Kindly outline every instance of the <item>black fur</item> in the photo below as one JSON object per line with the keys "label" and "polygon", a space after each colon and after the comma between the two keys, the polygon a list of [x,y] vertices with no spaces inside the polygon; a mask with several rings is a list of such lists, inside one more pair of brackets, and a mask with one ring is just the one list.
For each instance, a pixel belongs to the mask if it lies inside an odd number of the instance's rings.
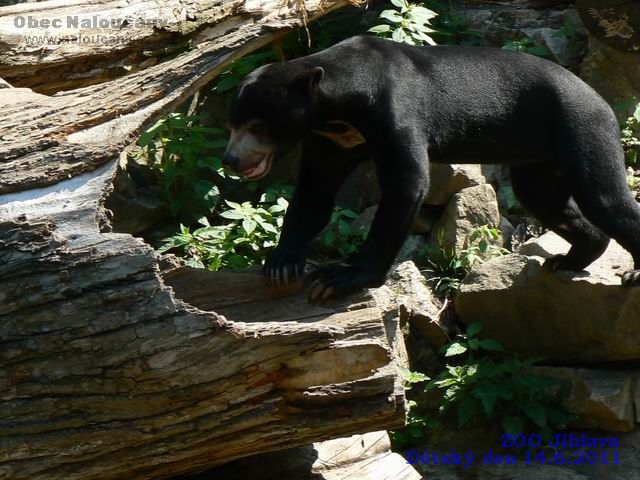
{"label": "black fur", "polygon": [[[231,108],[230,121],[231,129],[256,119],[267,125],[266,137],[280,150],[300,141],[304,143],[298,185],[286,217],[280,243],[266,263],[265,273],[282,281],[302,272],[308,245],[328,222],[337,190],[361,159],[363,148],[375,158],[382,197],[369,237],[347,267],[323,267],[317,272],[311,290],[312,300],[346,294],[358,289],[382,284],[407,234],[428,187],[428,161],[452,163],[511,163],[514,189],[522,204],[546,225],[573,244],[567,255],[549,260],[548,268],[582,270],[602,254],[611,236],[632,254],[636,269],[640,269],[640,208],[628,189],[617,120],[606,102],[579,78],[554,63],[526,54],[491,48],[449,46],[414,47],[372,37],[355,37],[311,56],[260,68],[245,79]],[[367,145],[348,149],[317,133],[335,119],[349,123],[360,131]],[[637,282],[638,275],[626,275],[629,284]]]}

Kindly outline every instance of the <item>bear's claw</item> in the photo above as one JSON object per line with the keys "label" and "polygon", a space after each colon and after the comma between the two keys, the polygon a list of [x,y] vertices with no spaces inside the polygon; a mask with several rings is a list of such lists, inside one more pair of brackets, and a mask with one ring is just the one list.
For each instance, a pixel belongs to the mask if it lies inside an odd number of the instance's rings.
{"label": "bear's claw", "polygon": [[621,283],[624,286],[630,287],[635,286],[640,286],[640,270],[636,269],[637,270],[632,270],[628,271],[623,274]]}

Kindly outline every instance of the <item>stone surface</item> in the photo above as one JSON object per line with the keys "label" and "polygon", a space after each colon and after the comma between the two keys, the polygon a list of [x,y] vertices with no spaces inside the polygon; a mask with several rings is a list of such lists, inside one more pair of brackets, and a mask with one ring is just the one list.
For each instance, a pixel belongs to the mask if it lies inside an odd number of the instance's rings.
{"label": "stone surface", "polygon": [[500,222],[500,216],[495,192],[491,185],[485,184],[464,189],[453,196],[443,213],[432,229],[429,240],[434,245],[438,245],[438,237],[442,231],[444,243],[447,247],[453,247],[458,251],[466,247],[468,243],[468,236],[477,226],[488,225],[496,228]]}
{"label": "stone surface", "polygon": [[433,321],[437,321],[437,316],[440,309],[440,303],[428,286],[424,277],[412,261],[405,261],[396,266],[389,275],[387,281],[383,286],[370,291],[376,302],[384,312],[395,308],[401,308],[412,314],[420,314],[429,318]]}
{"label": "stone surface", "polygon": [[[465,2],[456,9],[455,13],[469,24],[469,26],[483,32],[483,45],[501,48],[507,42],[513,40],[522,40],[533,32],[545,29],[561,32],[564,23],[568,22],[575,27],[576,31],[573,41],[577,52],[581,51],[586,33],[576,9],[565,2],[544,2],[548,5],[536,2],[513,2],[487,3],[480,4],[473,2]],[[558,4],[556,8],[537,8],[547,6],[552,3]]]}
{"label": "stone surface", "polygon": [[423,477],[397,453],[391,452],[390,440],[385,430],[319,442],[303,447],[294,448],[278,452],[250,457],[199,475],[188,477],[188,480],[202,480],[244,478],[254,480],[307,479],[322,480],[369,480],[374,479],[419,480]]}
{"label": "stone surface", "polygon": [[573,426],[580,428],[599,428],[606,431],[623,432],[628,432],[633,430],[635,424],[634,405],[634,393],[636,389],[637,379],[636,372],[560,367],[534,367],[534,372],[571,382],[571,391],[568,400],[568,406],[571,411],[577,414],[579,418]]}
{"label": "stone surface", "polygon": [[[613,241],[606,253],[585,271],[548,273],[541,268],[544,260],[539,256],[528,256],[518,253],[495,258],[481,265],[464,279],[456,300],[456,310],[464,323],[482,322],[487,337],[499,340],[508,350],[527,355],[543,356],[546,360],[591,363],[640,359],[640,289],[621,287],[619,275],[633,266],[631,256]],[[521,251],[546,256],[564,252],[567,244],[552,233],[547,233],[538,239],[528,242]]]}
{"label": "stone surface", "polygon": [[611,105],[623,103],[629,103],[629,109],[617,111],[619,120],[623,120],[630,114],[631,102],[634,98],[640,99],[640,55],[616,50],[601,43],[590,37],[588,54],[584,59],[580,69],[580,77],[596,90]]}
{"label": "stone surface", "polygon": [[375,205],[365,209],[352,223],[351,226],[352,230],[368,230],[374,218],[377,211],[377,205]]}
{"label": "stone surface", "polygon": [[[114,178],[113,190],[106,200],[105,207],[111,212],[112,218],[111,223],[114,231],[129,233],[133,235],[138,235],[154,226],[159,222],[170,217],[171,213],[163,194],[162,189],[158,184],[158,179],[139,178],[144,171],[151,172],[148,167],[143,167],[133,162],[129,162],[129,172],[119,168]],[[147,177],[153,176],[148,172]]]}
{"label": "stone surface", "polygon": [[535,41],[537,45],[545,46],[555,61],[561,65],[567,67],[574,66],[577,62],[577,57],[582,57],[587,43],[583,41],[577,45],[575,39],[564,34],[561,29],[543,27],[541,28],[523,28],[522,32]]}
{"label": "stone surface", "polygon": [[[407,352],[407,357],[412,369],[422,371],[431,371],[441,364],[433,352],[450,340],[449,328],[441,322],[441,305],[427,284],[425,279],[413,262],[407,261],[400,264],[393,270],[384,286],[370,291],[376,302],[385,313],[384,318],[389,343],[394,346],[394,350],[400,356],[402,352]],[[397,364],[406,365],[405,359],[399,358]],[[398,327],[394,327],[393,322],[397,322]],[[396,315],[391,314],[395,311]]]}
{"label": "stone surface", "polygon": [[454,164],[432,163],[429,165],[430,173],[430,184],[429,191],[423,203],[434,205],[446,205],[454,194],[458,193],[463,189],[487,183],[480,166],[475,164]]}

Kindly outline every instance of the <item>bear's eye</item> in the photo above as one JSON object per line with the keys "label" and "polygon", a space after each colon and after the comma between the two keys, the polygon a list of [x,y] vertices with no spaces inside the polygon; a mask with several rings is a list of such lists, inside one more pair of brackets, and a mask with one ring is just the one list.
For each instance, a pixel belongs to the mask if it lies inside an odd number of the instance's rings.
{"label": "bear's eye", "polygon": [[265,135],[268,133],[268,126],[265,122],[259,121],[252,123],[250,130],[252,134],[260,136]]}

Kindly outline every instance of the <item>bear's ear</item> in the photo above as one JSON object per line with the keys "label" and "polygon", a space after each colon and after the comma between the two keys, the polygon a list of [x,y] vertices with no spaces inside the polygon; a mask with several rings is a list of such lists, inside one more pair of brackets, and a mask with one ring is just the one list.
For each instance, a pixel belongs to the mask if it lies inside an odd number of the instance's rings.
{"label": "bear's ear", "polygon": [[315,67],[306,70],[296,75],[292,82],[292,87],[304,94],[313,95],[318,91],[320,82],[324,75],[324,69],[321,67]]}

